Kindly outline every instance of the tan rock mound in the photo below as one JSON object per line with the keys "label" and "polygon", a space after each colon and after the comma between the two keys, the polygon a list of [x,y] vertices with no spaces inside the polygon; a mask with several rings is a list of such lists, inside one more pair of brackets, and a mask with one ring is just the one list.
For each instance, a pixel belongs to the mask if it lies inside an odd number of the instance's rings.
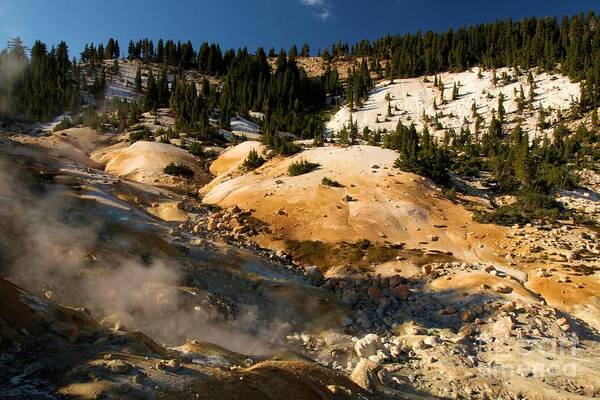
{"label": "tan rock mound", "polygon": [[196,159],[188,152],[173,145],[155,142],[139,141],[122,150],[116,150],[105,155],[106,165],[106,172],[129,179],[140,182],[149,184],[172,185],[179,181],[173,177],[168,175],[163,172],[164,167],[172,163],[184,165],[190,168],[194,173],[193,182],[201,184],[207,181],[206,174],[203,173]]}
{"label": "tan rock mound", "polygon": [[[269,224],[275,236],[296,240],[316,240],[332,243],[343,241],[352,242],[365,239],[375,242],[403,242],[412,247],[424,246],[461,255],[466,259],[477,259],[486,249],[475,244],[468,231],[487,229],[473,222],[471,214],[461,206],[453,203],[441,195],[441,190],[428,180],[413,174],[402,172],[393,166],[398,154],[394,151],[370,146],[353,146],[348,148],[326,147],[311,149],[289,158],[276,157],[257,170],[216,184],[210,183],[203,202],[227,208],[236,205],[243,209],[253,209],[255,217]],[[293,163],[303,159],[319,164],[318,168],[311,172],[300,176],[289,176],[288,167]],[[331,181],[338,182],[339,186],[331,185]],[[226,162],[217,160],[217,166]],[[220,167],[214,170],[224,170]]]}
{"label": "tan rock mound", "polygon": [[259,154],[263,154],[265,150],[265,147],[262,143],[254,141],[246,141],[228,149],[219,156],[210,166],[210,172],[216,176],[225,174],[226,173],[242,166],[246,158],[252,149],[256,150]]}
{"label": "tan rock mound", "polygon": [[12,138],[18,142],[38,145],[49,150],[50,154],[83,164],[89,167],[95,168],[99,168],[99,163],[90,156],[98,148],[106,146],[114,136],[109,133],[100,133],[93,129],[86,127],[80,127],[54,132],[46,136],[18,135]]}

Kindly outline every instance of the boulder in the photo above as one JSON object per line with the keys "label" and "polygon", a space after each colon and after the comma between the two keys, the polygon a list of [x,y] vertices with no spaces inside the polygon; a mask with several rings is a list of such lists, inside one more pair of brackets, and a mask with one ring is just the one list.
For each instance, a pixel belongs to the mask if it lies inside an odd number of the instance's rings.
{"label": "boulder", "polygon": [[354,369],[350,377],[352,381],[356,383],[359,386],[368,391],[373,392],[376,388],[378,378],[377,374],[381,368],[376,362],[366,359],[361,359]]}
{"label": "boulder", "polygon": [[50,330],[54,333],[70,341],[71,342],[75,342],[79,336],[79,330],[76,325],[67,322],[55,321],[50,326]]}
{"label": "boulder", "polygon": [[131,369],[131,365],[121,360],[111,360],[106,363],[106,368],[112,372],[120,374],[124,374],[128,373]]}
{"label": "boulder", "polygon": [[401,284],[396,286],[391,289],[391,293],[397,298],[401,300],[407,300],[410,293],[410,291],[407,285]]}
{"label": "boulder", "polygon": [[368,288],[367,292],[370,298],[374,300],[377,300],[381,298],[382,297],[382,293],[380,288],[376,286],[372,286]]}
{"label": "boulder", "polygon": [[371,333],[358,340],[355,345],[355,351],[358,356],[362,358],[367,358],[371,356],[376,354],[379,349],[381,345],[381,340],[379,336]]}
{"label": "boulder", "polygon": [[505,338],[513,335],[513,331],[515,327],[513,319],[509,316],[499,318],[491,327],[492,334],[496,337],[501,338]]}
{"label": "boulder", "polygon": [[212,217],[209,217],[207,223],[207,228],[209,231],[213,231],[217,229],[217,226],[218,222],[216,218]]}

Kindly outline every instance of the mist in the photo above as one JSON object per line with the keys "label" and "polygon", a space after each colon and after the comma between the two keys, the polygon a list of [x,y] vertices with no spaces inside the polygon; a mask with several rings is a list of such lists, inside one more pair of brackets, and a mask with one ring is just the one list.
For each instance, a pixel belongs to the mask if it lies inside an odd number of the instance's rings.
{"label": "mist", "polygon": [[180,268],[175,261],[165,258],[145,262],[139,257],[122,251],[123,244],[112,238],[104,237],[102,220],[79,221],[81,209],[87,206],[74,196],[71,188],[47,182],[17,167],[9,160],[0,158],[0,218],[3,227],[0,231],[0,274],[35,294],[56,302],[74,307],[85,307],[96,319],[112,329],[139,330],[167,346],[182,345],[188,339],[207,341],[244,354],[265,354],[282,347],[278,342],[291,328],[283,321],[259,322],[257,305],[240,305],[234,316],[215,306],[211,294],[201,289],[182,287],[183,276]]}
{"label": "mist", "polygon": [[12,117],[20,112],[15,104],[14,89],[19,80],[23,76],[23,72],[26,66],[26,62],[22,59],[11,55],[6,50],[0,54],[0,117]]}

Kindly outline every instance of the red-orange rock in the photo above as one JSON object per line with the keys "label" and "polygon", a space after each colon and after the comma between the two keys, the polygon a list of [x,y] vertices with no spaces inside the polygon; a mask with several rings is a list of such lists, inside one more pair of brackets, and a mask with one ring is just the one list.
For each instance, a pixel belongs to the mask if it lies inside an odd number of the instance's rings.
{"label": "red-orange rock", "polygon": [[391,291],[393,295],[402,300],[407,300],[410,293],[410,291],[407,285],[401,284],[397,286],[392,288]]}
{"label": "red-orange rock", "polygon": [[381,289],[378,288],[380,287],[375,286],[371,286],[367,291],[368,295],[372,298],[370,299],[376,300],[380,299],[382,296]]}

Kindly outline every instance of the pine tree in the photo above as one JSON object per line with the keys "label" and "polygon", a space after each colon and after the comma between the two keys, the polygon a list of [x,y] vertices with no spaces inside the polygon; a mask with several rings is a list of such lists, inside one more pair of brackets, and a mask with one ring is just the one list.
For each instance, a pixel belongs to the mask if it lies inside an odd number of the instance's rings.
{"label": "pine tree", "polygon": [[591,114],[591,125],[593,130],[598,129],[599,125],[599,122],[598,109],[596,108],[595,107]]}
{"label": "pine tree", "polygon": [[530,110],[533,110],[533,106],[535,99],[536,95],[535,90],[535,84],[531,84],[530,86],[529,93],[528,106]]}
{"label": "pine tree", "polygon": [[523,113],[525,106],[526,99],[525,98],[524,91],[522,86],[521,84],[519,91],[519,96],[517,102],[517,109],[520,114]]}
{"label": "pine tree", "polygon": [[546,115],[546,110],[544,109],[543,105],[540,104],[540,108],[539,110],[537,126],[540,131],[542,131],[547,128]]}
{"label": "pine tree", "polygon": [[138,65],[136,72],[134,86],[135,84],[135,91],[136,93],[141,94],[143,90],[143,85],[141,71],[141,67]]}
{"label": "pine tree", "polygon": [[156,110],[159,105],[159,95],[158,86],[153,74],[152,70],[149,70],[148,77],[146,87],[146,91],[144,99],[144,107],[148,110]]}
{"label": "pine tree", "polygon": [[296,46],[294,43],[294,46],[293,44],[288,52],[288,58],[292,61],[296,59],[298,55],[298,51]]}
{"label": "pine tree", "polygon": [[347,127],[344,125],[338,134],[338,144],[342,145],[343,146],[347,146],[348,144],[349,136]]}
{"label": "pine tree", "polygon": [[498,118],[501,123],[503,123],[505,118],[506,110],[505,112],[504,101],[504,94],[502,93],[500,93],[498,97],[498,111],[497,109],[498,114]]}
{"label": "pine tree", "polygon": [[303,44],[301,51],[301,57],[309,57],[310,55],[310,48],[308,44],[306,43]]}

